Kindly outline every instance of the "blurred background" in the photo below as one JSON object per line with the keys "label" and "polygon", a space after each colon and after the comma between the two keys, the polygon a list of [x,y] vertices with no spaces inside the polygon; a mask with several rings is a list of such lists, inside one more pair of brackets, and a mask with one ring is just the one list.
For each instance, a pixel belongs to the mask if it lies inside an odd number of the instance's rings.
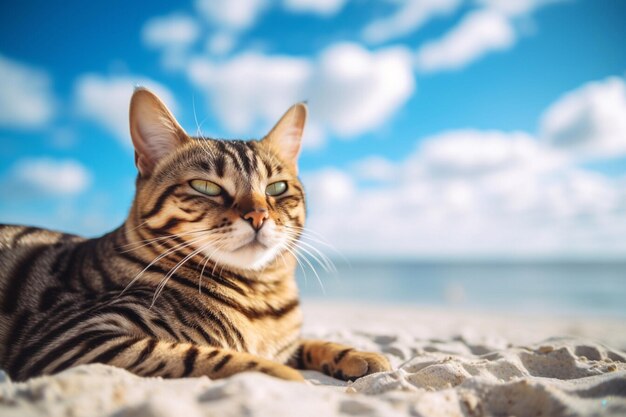
{"label": "blurred background", "polygon": [[309,197],[309,237],[305,241],[333,260],[337,271],[314,252],[307,257],[319,276],[304,261],[299,275],[304,296],[309,299],[344,300],[489,310],[626,317],[626,2],[619,0],[303,0],[89,1],[68,0],[61,3],[35,0],[0,4],[0,222],[44,226],[95,237],[123,223],[133,195],[135,170],[127,123],[128,100],[135,85],[150,86],[164,99],[189,133],[221,138],[260,138],[292,103],[308,99],[310,114],[301,160],[301,172]]}

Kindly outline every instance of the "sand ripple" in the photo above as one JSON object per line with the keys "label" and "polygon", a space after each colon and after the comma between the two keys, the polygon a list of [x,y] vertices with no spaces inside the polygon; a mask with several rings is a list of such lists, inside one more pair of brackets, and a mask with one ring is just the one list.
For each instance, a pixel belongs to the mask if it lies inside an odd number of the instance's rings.
{"label": "sand ripple", "polygon": [[[432,417],[455,416],[514,416],[518,417],[561,416],[626,416],[626,352],[582,337],[549,338],[537,343],[510,343],[500,330],[494,338],[492,333],[465,327],[462,333],[427,337],[422,322],[412,328],[408,325],[400,327],[379,318],[377,330],[353,331],[347,325],[340,329],[308,328],[308,336],[322,337],[350,343],[360,348],[385,352],[394,367],[394,371],[371,375],[352,383],[345,383],[312,371],[305,372],[308,383],[285,382],[264,375],[249,373],[218,381],[201,378],[170,380],[137,377],[123,370],[101,365],[82,366],[51,377],[36,378],[23,383],[14,383],[0,375],[0,417],[70,416],[156,417],[243,416],[313,416],[415,416]],[[555,327],[550,327],[555,334],[568,334]],[[524,328],[521,322],[514,325]]]}

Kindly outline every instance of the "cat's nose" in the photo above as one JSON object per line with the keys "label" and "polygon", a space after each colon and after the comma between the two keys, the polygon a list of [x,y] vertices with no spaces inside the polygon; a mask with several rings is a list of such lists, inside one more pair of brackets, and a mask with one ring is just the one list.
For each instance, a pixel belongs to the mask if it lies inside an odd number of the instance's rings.
{"label": "cat's nose", "polygon": [[260,230],[264,223],[269,217],[268,210],[261,208],[257,208],[243,215],[242,217],[249,222],[256,231]]}

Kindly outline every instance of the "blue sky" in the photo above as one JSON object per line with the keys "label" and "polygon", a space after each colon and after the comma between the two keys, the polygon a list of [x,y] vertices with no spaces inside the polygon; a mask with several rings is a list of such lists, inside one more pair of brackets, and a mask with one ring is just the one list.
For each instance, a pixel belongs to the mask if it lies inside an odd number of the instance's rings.
{"label": "blue sky", "polygon": [[162,94],[188,132],[195,133],[199,123],[205,136],[259,138],[293,101],[309,100],[311,116],[300,167],[310,196],[311,227],[346,254],[353,256],[450,257],[622,257],[626,252],[626,53],[624,48],[626,3],[614,0],[437,0],[372,1],[362,0],[244,0],[196,2],[64,2],[62,7],[42,0],[0,5],[0,186],[5,196],[0,202],[0,222],[27,223],[91,235],[103,233],[121,223],[132,199],[135,170],[125,120],[128,99],[135,84],[145,84]]}

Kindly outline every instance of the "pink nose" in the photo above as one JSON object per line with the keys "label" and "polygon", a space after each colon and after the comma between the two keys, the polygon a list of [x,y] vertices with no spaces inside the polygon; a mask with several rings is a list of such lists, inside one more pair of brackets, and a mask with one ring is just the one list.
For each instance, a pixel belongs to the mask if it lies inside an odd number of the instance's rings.
{"label": "pink nose", "polygon": [[267,218],[268,220],[269,215],[266,209],[256,209],[247,213],[242,216],[245,220],[249,221],[253,228],[258,231],[262,226]]}

